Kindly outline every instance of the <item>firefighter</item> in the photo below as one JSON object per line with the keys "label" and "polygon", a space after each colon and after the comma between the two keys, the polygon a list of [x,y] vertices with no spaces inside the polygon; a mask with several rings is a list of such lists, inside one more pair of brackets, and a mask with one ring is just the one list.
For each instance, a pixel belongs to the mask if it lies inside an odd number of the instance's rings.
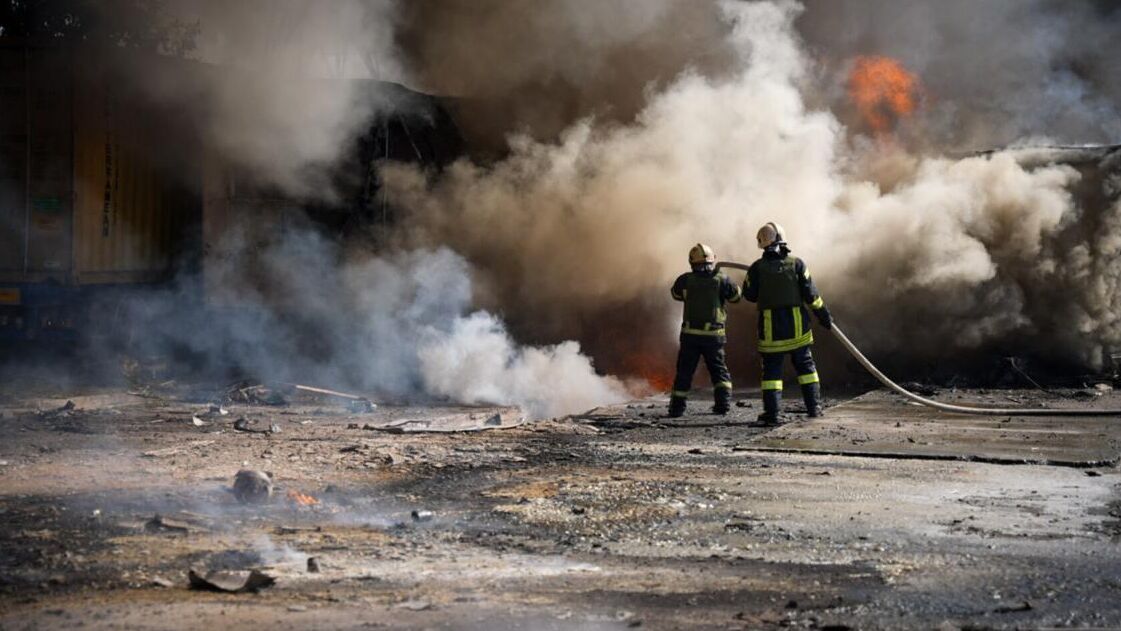
{"label": "firefighter", "polygon": [[703,357],[714,388],[714,413],[722,415],[729,412],[732,386],[731,378],[726,365],[724,348],[726,341],[725,331],[726,303],[739,301],[741,294],[739,287],[723,274],[715,271],[715,253],[708,245],[698,244],[689,251],[689,261],[692,271],[677,278],[671,289],[671,295],[675,300],[684,302],[683,317],[675,379],[668,412],[670,417],[680,417],[685,411],[687,398],[699,359]]}
{"label": "firefighter", "polygon": [[744,298],[758,304],[758,349],[761,355],[764,411],[758,420],[769,425],[778,425],[783,386],[783,360],[789,353],[797,373],[808,416],[813,417],[823,416],[819,378],[811,351],[813,336],[808,316],[811,309],[820,324],[828,330],[832,325],[832,318],[813,282],[805,263],[800,258],[790,255],[782,227],[775,223],[767,223],[757,232],[757,242],[764,254],[750,266],[743,288]]}

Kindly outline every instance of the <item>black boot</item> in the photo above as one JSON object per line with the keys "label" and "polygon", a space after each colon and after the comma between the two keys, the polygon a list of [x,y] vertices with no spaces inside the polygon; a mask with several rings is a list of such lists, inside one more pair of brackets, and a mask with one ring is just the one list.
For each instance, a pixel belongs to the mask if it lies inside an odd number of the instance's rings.
{"label": "black boot", "polygon": [[672,396],[671,397],[668,409],[668,416],[675,418],[680,417],[684,414],[686,407],[686,400],[684,397]]}
{"label": "black boot", "polygon": [[802,393],[808,417],[815,418],[824,416],[820,395],[820,383],[810,383],[801,386]]}
{"label": "black boot", "polygon": [[712,413],[719,415],[725,415],[730,411],[731,403],[731,391],[725,388],[717,388],[714,392],[714,405],[712,409]]}
{"label": "black boot", "polygon": [[763,392],[764,413],[759,416],[757,420],[764,425],[779,425],[780,421],[779,417],[782,394],[782,390],[767,390]]}

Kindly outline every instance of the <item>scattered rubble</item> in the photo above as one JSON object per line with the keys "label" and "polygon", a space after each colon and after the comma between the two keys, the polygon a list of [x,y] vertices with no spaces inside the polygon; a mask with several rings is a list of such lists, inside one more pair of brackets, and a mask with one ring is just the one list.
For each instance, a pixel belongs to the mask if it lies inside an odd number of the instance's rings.
{"label": "scattered rubble", "polygon": [[236,473],[233,492],[239,502],[247,504],[256,504],[263,503],[270,499],[273,491],[272,476],[266,472],[254,470],[241,470]]}
{"label": "scattered rubble", "polygon": [[71,400],[67,400],[63,405],[52,410],[42,411],[38,414],[43,417],[53,417],[67,415],[76,409],[76,404]]}
{"label": "scattered rubble", "polygon": [[288,401],[279,391],[260,384],[250,384],[242,383],[235,385],[228,390],[226,396],[229,401],[253,405],[284,406],[288,405]]}
{"label": "scattered rubble", "polygon": [[382,425],[366,425],[362,428],[392,433],[422,433],[429,432],[440,433],[471,432],[492,429],[506,429],[520,426],[526,422],[526,417],[520,408],[509,407],[507,408],[489,409],[473,412],[444,415],[421,419],[407,419]]}
{"label": "scattered rubble", "polygon": [[348,401],[348,410],[357,413],[370,412],[374,411],[377,407],[374,403],[367,398],[358,395],[350,394],[332,390],[298,384],[287,384],[295,390],[316,394],[329,396],[344,399]]}
{"label": "scattered rubble", "polygon": [[[17,429],[1,455],[20,466],[4,471],[12,490],[0,500],[0,516],[11,526],[0,534],[0,561],[11,569],[0,578],[0,604],[17,612],[0,615],[0,626],[20,628],[19,616],[49,627],[57,614],[104,616],[104,623],[123,625],[147,608],[195,608],[231,626],[337,626],[341,615],[353,625],[382,623],[388,606],[400,627],[455,626],[471,615],[477,628],[537,628],[557,618],[576,626],[679,628],[933,628],[943,621],[988,626],[1107,626],[1121,619],[1112,584],[1101,580],[1116,561],[1117,517],[1116,467],[1105,461],[1083,469],[917,460],[941,444],[1000,444],[1035,458],[1080,433],[1117,451],[1116,433],[1104,424],[1057,424],[1014,417],[945,419],[886,396],[857,398],[864,421],[837,405],[826,420],[808,422],[791,401],[793,426],[770,431],[748,424],[755,417],[747,405],[734,407],[728,420],[714,422],[703,399],[680,422],[656,424],[639,416],[664,403],[636,403],[593,420],[611,433],[567,418],[538,422],[513,431],[452,435],[439,429],[482,425],[502,408],[382,408],[357,424],[375,427],[421,419],[435,434],[354,433],[344,412],[318,413],[314,405],[256,411],[230,406],[229,415],[197,407],[214,393],[210,390],[194,401],[139,402],[117,421],[80,399],[69,414],[113,424],[112,442],[98,455],[86,437]],[[194,411],[216,431],[246,417],[252,434],[283,424],[285,439],[265,440],[228,433],[205,441],[184,422]],[[841,446],[833,456],[769,452],[753,439],[766,435],[808,447],[830,440]],[[1030,406],[1051,395],[1034,391],[943,391],[943,396],[1021,397]],[[245,607],[229,605],[249,596],[205,597],[183,588],[244,595],[271,585],[283,587]],[[919,594],[905,578],[915,572],[938,583]],[[265,461],[289,462],[278,480]],[[23,406],[22,419],[35,420],[35,406]],[[880,442],[891,454],[870,459]],[[196,568],[185,578],[170,568]]]}
{"label": "scattered rubble", "polygon": [[215,443],[215,440],[199,440],[185,444],[171,447],[143,452],[141,455],[147,458],[157,458],[173,456],[183,453],[189,449],[207,446]]}
{"label": "scattered rubble", "polygon": [[921,396],[928,397],[938,396],[939,390],[935,387],[930,385],[912,381],[900,384],[903,388]]}
{"label": "scattered rubble", "polygon": [[271,423],[268,428],[255,428],[251,426],[258,421],[248,419],[244,417],[239,417],[233,424],[233,429],[240,432],[262,434],[268,435],[281,433],[281,429],[279,425],[275,423]]}
{"label": "scattered rubble", "polygon": [[432,605],[429,601],[423,600],[412,599],[401,602],[396,605],[398,608],[405,609],[412,611],[424,611],[432,608]]}
{"label": "scattered rubble", "polygon": [[992,611],[999,614],[1030,611],[1034,608],[1030,601],[1022,601],[1020,603],[998,607]]}
{"label": "scattered rubble", "polygon": [[242,571],[218,570],[210,571],[204,575],[191,568],[188,573],[189,583],[191,589],[229,593],[255,593],[263,589],[273,586],[276,582],[276,578],[258,570]]}
{"label": "scattered rubble", "polygon": [[167,519],[157,513],[152,519],[145,523],[144,528],[145,532],[153,533],[168,532],[182,534],[186,534],[191,530],[186,523]]}

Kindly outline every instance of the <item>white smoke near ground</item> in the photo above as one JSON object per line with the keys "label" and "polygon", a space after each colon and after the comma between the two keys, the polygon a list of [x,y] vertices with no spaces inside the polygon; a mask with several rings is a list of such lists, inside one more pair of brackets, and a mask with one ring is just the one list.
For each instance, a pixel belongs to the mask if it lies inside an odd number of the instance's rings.
{"label": "white smoke near ground", "polygon": [[[915,155],[887,142],[853,142],[832,112],[808,108],[806,97],[820,77],[793,25],[802,8],[794,2],[722,3],[739,69],[729,75],[713,77],[687,71],[650,99],[631,125],[585,119],[570,127],[555,143],[513,137],[510,157],[489,167],[461,161],[437,179],[403,165],[386,168],[385,177],[394,202],[410,211],[408,222],[414,242],[448,244],[478,266],[491,304],[551,337],[585,337],[590,327],[609,328],[621,336],[636,336],[636,329],[658,330],[665,346],[670,346],[677,307],[667,299],[649,312],[589,318],[622,304],[652,304],[684,266],[685,252],[697,241],[713,244],[720,258],[748,262],[758,256],[753,237],[758,226],[769,220],[784,224],[795,252],[805,258],[826,298],[861,342],[904,358],[945,357],[987,345],[1017,347],[1096,367],[1121,338],[1110,312],[1118,302],[1116,284],[1102,278],[1102,271],[1116,267],[1116,233],[1078,236],[1085,221],[1109,229],[1109,221],[1079,207],[1071,193],[1082,174],[1066,166],[1025,166],[1008,152],[960,159]],[[869,175],[870,162],[879,162],[877,174],[891,173],[890,182]]]}
{"label": "white smoke near ground", "polygon": [[587,357],[581,354],[580,346],[571,340],[549,347],[521,347],[512,338],[501,321],[491,314],[481,311],[454,320],[450,331],[428,330],[417,352],[425,385],[429,392],[469,404],[482,403],[516,404],[538,417],[556,417],[606,404],[625,401],[628,395],[621,382],[613,378],[598,375]]}
{"label": "white smoke near ground", "polygon": [[223,249],[244,254],[223,261],[226,287],[237,287],[238,297],[234,308],[205,315],[207,322],[198,322],[201,314],[176,312],[177,300],[160,301],[166,312],[146,315],[126,314],[126,319],[153,322],[147,336],[160,348],[171,340],[205,357],[231,364],[260,379],[353,389],[390,402],[452,401],[457,403],[518,405],[532,418],[555,417],[625,400],[629,395],[621,380],[600,376],[575,342],[536,347],[517,345],[496,315],[474,309],[471,270],[467,261],[447,248],[407,250],[373,256],[362,249],[351,251],[309,229],[296,229],[273,243],[249,246],[248,236],[232,230],[225,238],[243,242]]}
{"label": "white smoke near ground", "polygon": [[[466,404],[516,404],[533,418],[554,417],[584,411],[596,406],[624,401],[629,397],[621,381],[598,375],[575,341],[541,347],[517,345],[499,318],[484,311],[472,311],[471,280],[467,261],[445,248],[432,251],[413,251],[344,267],[345,282],[351,295],[358,297],[354,313],[363,336],[352,350],[359,352],[354,363],[364,364],[365,387],[383,390],[392,386],[398,395],[409,394],[405,387],[418,381],[423,392]],[[338,360],[341,348],[332,353],[332,363]]]}

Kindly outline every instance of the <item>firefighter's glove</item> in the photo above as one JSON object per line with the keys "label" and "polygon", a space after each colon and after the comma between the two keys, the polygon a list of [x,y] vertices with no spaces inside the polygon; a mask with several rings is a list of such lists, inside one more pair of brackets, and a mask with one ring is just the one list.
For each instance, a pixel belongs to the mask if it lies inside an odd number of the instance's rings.
{"label": "firefighter's glove", "polygon": [[831,314],[827,308],[824,307],[815,311],[815,315],[822,326],[827,330],[831,330],[833,322]]}

